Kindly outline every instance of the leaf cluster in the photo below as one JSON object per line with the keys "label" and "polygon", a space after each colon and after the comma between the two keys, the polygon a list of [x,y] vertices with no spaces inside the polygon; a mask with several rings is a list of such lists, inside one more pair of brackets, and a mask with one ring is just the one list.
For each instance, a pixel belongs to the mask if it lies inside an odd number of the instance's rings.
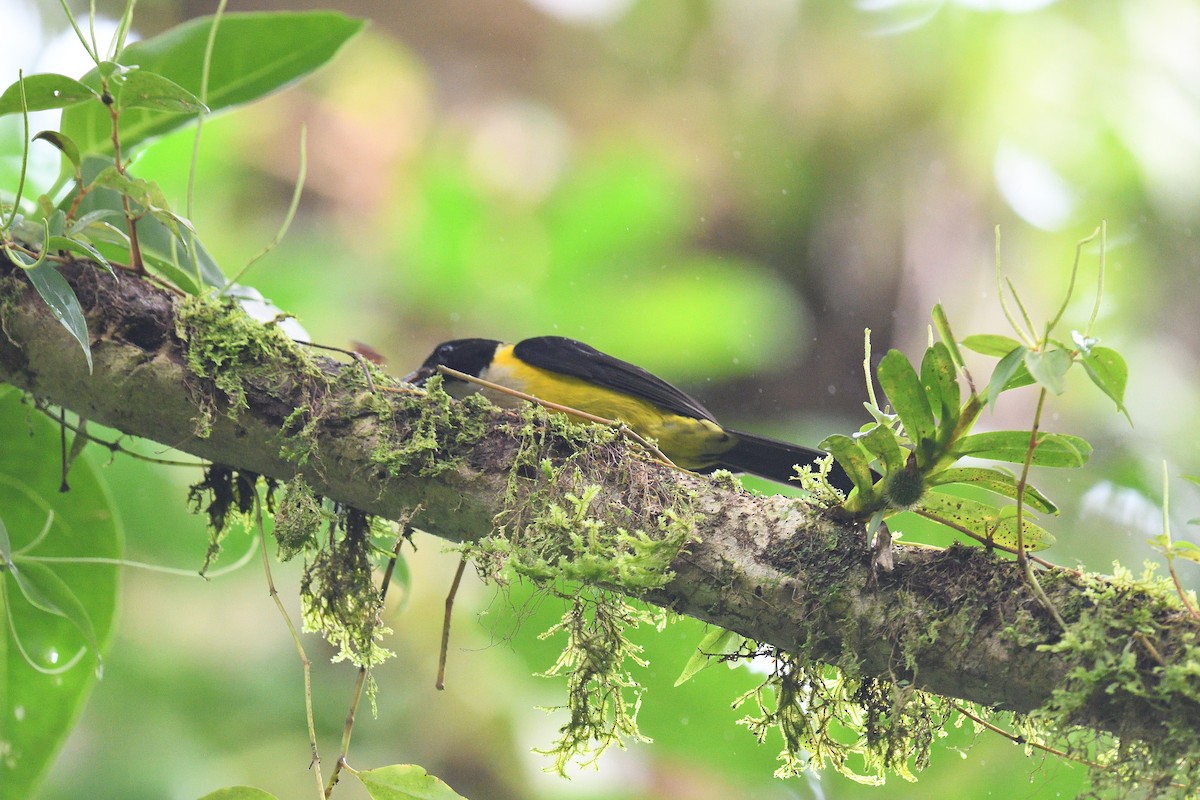
{"label": "leaf cluster", "polygon": [[[228,290],[230,283],[205,249],[187,211],[179,209],[156,183],[137,173],[133,160],[157,138],[193,124],[198,135],[204,117],[275,93],[324,65],[364,24],[336,12],[232,14],[198,19],[146,40],[129,43],[134,1],[128,0],[108,47],[96,43],[93,24],[80,24],[64,2],[63,10],[93,65],[84,75],[23,74],[0,92],[0,116],[19,115],[23,123],[24,149],[17,185],[0,186],[0,260],[15,265],[75,341],[91,368],[91,338],[81,304],[59,268],[80,256],[116,280],[151,280],[180,295],[196,295]],[[48,476],[39,471],[50,459],[33,457],[18,430],[37,427],[42,452],[59,452],[46,446],[47,430],[9,414],[7,401],[0,408],[4,444],[0,449],[0,597],[11,636],[0,637],[0,715],[17,725],[3,726],[0,797],[29,797],[70,729],[95,679],[111,628],[116,597],[116,565],[123,565],[114,508],[84,459],[75,458],[87,438],[83,419],[69,457]],[[216,467],[206,481],[204,502],[212,524],[211,560],[231,520],[247,518],[258,492],[258,477]],[[62,160],[59,176],[42,186],[26,183],[30,147],[54,147]],[[60,111],[54,129],[31,133],[30,113]],[[42,484],[51,479],[66,492],[66,470],[74,463],[70,495],[43,497]],[[227,383],[228,397],[237,402],[239,385]],[[227,379],[230,365],[214,368]],[[347,635],[357,646],[366,637]],[[381,789],[377,797],[398,796]]]}
{"label": "leaf cluster", "polygon": [[[60,152],[64,166],[55,185],[43,188],[32,205],[23,202],[26,153],[20,182],[11,196],[0,195],[0,250],[26,273],[33,286],[80,346],[90,368],[91,355],[86,323],[78,299],[56,268],[69,253],[82,256],[115,276],[118,271],[155,278],[187,294],[226,289],[228,281],[206,250],[190,220],[174,208],[157,183],[135,176],[131,158],[155,139],[216,112],[258,99],[285,87],[326,63],[348,39],[362,29],[363,23],[334,12],[234,14],[193,20],[155,37],[126,45],[134,3],[128,2],[108,51],[102,51],[68,16],[95,66],[79,79],[55,73],[22,76],[0,94],[0,115],[22,114],[27,143],[46,142]],[[29,135],[29,112],[61,110],[59,128]]]}
{"label": "leaf cluster", "polygon": [[[960,342],[964,348],[999,359],[982,392],[978,391],[942,307],[935,308],[930,343],[917,367],[902,352],[892,349],[881,358],[875,376],[888,404],[881,407],[868,380],[871,399],[865,406],[874,420],[852,436],[834,434],[821,443],[847,471],[856,487],[844,504],[846,512],[880,521],[902,511],[911,511],[984,543],[1019,554],[1051,546],[1054,536],[1033,521],[1033,512],[1057,514],[1057,506],[1027,481],[1030,467],[1078,468],[1085,464],[1092,450],[1089,442],[1075,435],[1041,431],[1041,411],[1046,393],[1062,394],[1066,373],[1079,363],[1092,382],[1116,403],[1117,409],[1128,416],[1123,400],[1127,376],[1126,364],[1117,351],[1103,346],[1088,332],[1073,331],[1069,343],[1053,336],[1073,290],[1082,247],[1103,232],[1103,227],[1078,245],[1070,286],[1059,312],[1037,333],[1011,283],[1009,287],[1022,313],[1024,328],[1010,314],[1009,318],[1022,340],[995,334],[968,336]],[[1029,430],[971,432],[986,407],[994,407],[1002,393],[1032,385],[1040,389],[1038,410]],[[968,486],[1015,501],[1015,505],[999,506],[962,496],[954,487]],[[998,467],[958,466],[963,458],[984,459],[1020,465],[1019,474]],[[1103,281],[1103,247],[1098,285]]]}

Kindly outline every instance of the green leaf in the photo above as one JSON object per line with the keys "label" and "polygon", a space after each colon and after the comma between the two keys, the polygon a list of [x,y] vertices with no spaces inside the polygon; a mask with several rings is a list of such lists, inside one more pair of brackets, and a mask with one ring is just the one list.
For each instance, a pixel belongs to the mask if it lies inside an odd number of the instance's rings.
{"label": "green leaf", "polygon": [[1030,374],[1038,384],[1057,395],[1061,395],[1065,389],[1064,379],[1073,362],[1070,352],[1060,348],[1041,351],[1031,350],[1026,351],[1024,358],[1024,363]]}
{"label": "green leaf", "polygon": [[961,344],[968,349],[986,356],[1003,357],[1010,354],[1013,350],[1024,347],[1019,341],[1007,336],[990,334],[968,336]]}
{"label": "green leaf", "polygon": [[941,342],[935,342],[926,352],[921,364],[921,380],[932,407],[940,418],[942,431],[949,432],[958,421],[961,401],[961,390],[957,380],[957,372],[949,349]]}
{"label": "green leaf", "polygon": [[1085,371],[1094,384],[1115,402],[1118,410],[1130,419],[1128,411],[1123,401],[1128,375],[1128,369],[1122,356],[1116,351],[1106,347],[1096,346],[1080,357]]}
{"label": "green leaf", "polygon": [[853,438],[869,452],[880,460],[886,471],[890,473],[903,468],[906,458],[906,452],[901,446],[897,439],[897,435],[894,430],[885,424],[877,423],[864,432],[857,433]]}
{"label": "green leaf", "polygon": [[1185,559],[1196,563],[1200,563],[1200,546],[1188,541],[1173,542],[1171,548],[1172,556]]}
{"label": "green leaf", "polygon": [[[29,112],[65,108],[89,100],[96,100],[99,107],[97,92],[90,87],[76,80],[61,74],[46,73],[28,76],[23,79],[26,107]],[[0,116],[13,113],[21,113],[22,109],[20,80],[9,86],[0,97]]]}
{"label": "green leaf", "polygon": [[[65,227],[66,218],[65,213],[60,209],[54,209],[52,213],[46,218],[46,226],[43,233],[49,235],[47,241],[61,235]],[[45,250],[52,250],[48,245]]]}
{"label": "green leaf", "polygon": [[[121,538],[111,500],[86,454],[77,460],[71,472],[72,491],[65,494],[58,492],[62,478],[57,427],[38,414],[31,415],[14,392],[0,398],[0,508],[10,541],[10,552],[23,576],[30,577],[43,602],[88,620],[101,653],[106,651],[112,631],[117,598],[118,570],[111,565],[31,562],[30,557],[120,558]],[[4,720],[3,735],[7,754],[20,754],[20,758],[0,758],[0,800],[22,800],[36,795],[36,785],[49,768],[97,679],[87,652],[94,646],[71,619],[47,613],[22,599],[8,570],[0,570],[0,597],[7,599],[7,611],[13,619],[0,633],[0,720]],[[66,609],[73,602],[56,593],[65,585],[83,611]],[[57,670],[57,675],[36,671],[21,653],[22,648],[36,665]],[[51,569],[58,580],[47,582],[43,575]]]}
{"label": "green leaf", "polygon": [[100,208],[81,215],[71,223],[68,232],[74,234],[86,232],[89,227],[97,223],[107,221],[124,221],[123,210],[106,208]]}
{"label": "green leaf", "polygon": [[242,786],[236,786],[217,790],[204,796],[199,800],[278,800],[276,796],[257,788]]}
{"label": "green leaf", "polygon": [[[1014,475],[1001,470],[985,468],[951,468],[935,473],[927,478],[927,485],[931,486],[957,483],[972,485],[1016,500],[1018,480]],[[1058,514],[1058,508],[1038,490],[1027,483],[1024,490],[1024,503],[1040,512]]]}
{"label": "green leaf", "polygon": [[1029,373],[1022,358],[1022,362],[1018,367],[1016,371],[1004,386],[1001,391],[1006,391],[1034,384],[1035,382],[1033,378]]}
{"label": "green leaf", "polygon": [[127,68],[121,64],[111,61],[104,60],[93,71],[103,78],[119,77],[125,72]]}
{"label": "green leaf", "polygon": [[[172,281],[185,292],[197,293],[196,276],[207,286],[223,288],[227,280],[198,238],[192,235],[189,223],[173,215],[181,224],[168,226],[155,217],[144,217],[136,223],[143,259],[155,271]],[[107,224],[105,219],[118,219],[124,226],[125,220],[120,193],[108,188],[96,188],[85,196],[78,209],[81,219],[92,220],[88,232],[90,238],[112,246],[101,250],[110,260],[129,260],[129,241],[126,233]],[[115,173],[107,159],[88,155],[84,160],[83,173],[85,181],[94,182],[104,174],[103,182],[114,181],[120,186],[132,186],[133,178],[126,184],[111,176]],[[148,202],[167,202],[157,186],[146,182],[149,186],[136,188],[138,192],[147,191],[145,198]],[[68,206],[75,200],[72,192],[60,205]]]}
{"label": "green leaf", "polygon": [[[0,518],[0,572],[13,563],[11,540],[8,536],[7,529],[2,518]],[[4,397],[4,393],[0,393],[0,399]]]}
{"label": "green leaf", "polygon": [[[195,280],[195,270],[185,240],[175,236],[170,230],[153,218],[143,218],[137,222],[140,247],[143,259],[150,271],[165,277],[186,293],[197,294],[199,290]],[[106,258],[127,260],[129,256],[129,237],[124,231],[104,222],[98,222],[89,227],[89,239],[102,245],[97,247]],[[196,245],[205,259],[209,258],[197,239]],[[204,283],[211,286],[224,286],[223,276],[219,283]],[[202,268],[202,276],[208,278],[208,269]],[[175,242],[175,256],[171,252],[171,242]],[[204,263],[211,264],[211,259]]]}
{"label": "green leaf", "polygon": [[1018,345],[1014,349],[1004,355],[994,369],[985,392],[985,403],[993,408],[999,394],[1013,387],[1013,380],[1020,370],[1028,374],[1024,366],[1024,356],[1027,350],[1024,346]]}
{"label": "green leaf", "polygon": [[[997,431],[966,436],[958,442],[953,451],[956,456],[972,456],[1020,464],[1024,463],[1030,440],[1030,433],[1026,431]],[[1086,463],[1092,449],[1089,443],[1079,437],[1065,434],[1043,434],[1033,452],[1031,464],[1038,466],[1057,467],[1079,467]]]}
{"label": "green leaf", "polygon": [[83,351],[90,373],[92,369],[92,359],[86,323],[82,308],[73,290],[62,275],[49,263],[44,262],[38,266],[25,271],[35,289],[50,308],[52,313],[76,340]]}
{"label": "green leaf", "polygon": [[133,108],[143,108],[178,114],[194,114],[206,112],[208,108],[192,93],[167,78],[144,69],[131,69],[122,79],[116,105],[122,110]]}
{"label": "green leaf", "polygon": [[425,769],[416,765],[393,765],[376,769],[357,772],[353,773],[363,784],[372,800],[466,800],[462,796],[453,791],[449,786],[436,777],[427,774]]}
{"label": "green leaf", "polygon": [[953,336],[948,320],[943,308],[939,303],[934,306],[932,313],[935,328],[938,332],[939,336],[949,353],[955,366],[960,368],[964,366],[964,361],[958,346],[957,340]]}
{"label": "green leaf", "polygon": [[[1017,543],[1016,509],[1011,506],[998,508],[976,501],[948,495],[935,490],[926,493],[917,506],[922,516],[942,522],[980,541],[1016,551]],[[1055,540],[1052,534],[1032,522],[1030,513],[1026,513],[1023,520],[1024,544],[1027,551],[1041,550],[1051,546]]]}
{"label": "green leaf", "polygon": [[892,349],[883,357],[877,371],[879,382],[892,406],[900,418],[907,435],[916,445],[919,465],[924,465],[923,450],[927,449],[923,444],[934,440],[936,428],[928,397],[916,372],[907,358],[900,351]]}
{"label": "green leaf", "polygon": [[[1148,543],[1154,548],[1164,553],[1169,559],[1180,558],[1200,564],[1200,546],[1190,541],[1173,541],[1168,534],[1161,534],[1150,539]],[[1187,524],[1195,524],[1194,519]]]}
{"label": "green leaf", "polygon": [[16,557],[13,576],[22,593],[31,604],[45,612],[65,618],[74,625],[86,642],[97,662],[97,670],[102,662],[101,649],[91,620],[85,608],[66,583],[48,567],[36,561]]}
{"label": "green leaf", "polygon": [[72,164],[78,170],[81,163],[81,157],[77,145],[68,137],[56,131],[47,130],[39,132],[32,137],[34,141],[45,141],[60,151]]}
{"label": "green leaf", "polygon": [[724,656],[737,652],[740,647],[744,637],[732,631],[714,626],[704,637],[697,646],[685,666],[679,678],[675,681],[674,686],[680,686]]}
{"label": "green leaf", "polygon": [[832,454],[835,460],[841,465],[860,492],[866,492],[873,484],[873,479],[868,460],[853,438],[840,434],[835,434],[828,437],[820,443],[817,447]]}
{"label": "green leaf", "polygon": [[52,236],[47,240],[46,247],[47,251],[54,252],[64,250],[75,252],[84,255],[100,266],[104,267],[112,277],[117,278],[116,274],[108,260],[94,247],[90,244],[74,237]]}
{"label": "green leaf", "polygon": [[136,178],[127,172],[123,174],[114,166],[108,166],[95,176],[91,182],[89,189],[109,189],[127,198],[148,211],[158,211],[169,210],[170,205],[162,190],[155,182]]}
{"label": "green leaf", "polygon": [[[361,31],[365,23],[333,11],[293,13],[265,12],[226,14],[221,18],[214,41],[207,97],[202,98],[213,112],[259,99],[296,81],[328,62],[345,42]],[[212,26],[212,16],[190,20],[155,37],[129,45],[120,56],[123,63],[138,65],[142,70],[163,77],[199,98],[205,50]],[[112,154],[111,121],[108,110],[99,104],[75,106],[63,112],[61,129],[78,143],[82,153]],[[120,116],[120,130],[123,153],[130,153],[139,144],[190,123],[190,117],[150,108],[128,108]],[[89,85],[99,87],[99,75],[95,69],[82,79]]]}

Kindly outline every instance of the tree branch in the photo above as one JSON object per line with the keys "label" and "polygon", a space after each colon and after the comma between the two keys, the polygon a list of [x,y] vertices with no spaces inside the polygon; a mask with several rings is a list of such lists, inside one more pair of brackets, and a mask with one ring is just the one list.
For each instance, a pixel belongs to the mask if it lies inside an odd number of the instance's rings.
{"label": "tree branch", "polygon": [[[687,496],[700,515],[693,542],[673,564],[675,578],[642,598],[788,651],[835,663],[853,671],[1016,712],[1054,708],[1065,721],[1158,745],[1200,717],[1195,678],[1174,680],[1196,658],[1198,625],[1152,589],[1065,571],[1042,572],[1042,585],[1067,624],[1065,633],[1049,619],[1012,562],[966,546],[942,551],[897,546],[894,570],[874,577],[860,527],[815,516],[784,497],[759,497],[718,480],[677,472],[636,456],[617,438],[582,462],[583,481],[603,487],[602,502],[623,514],[632,527],[652,531],[670,496]],[[442,431],[430,460],[399,465],[379,455],[389,442],[415,440],[423,424],[413,399],[369,392],[358,368],[315,357],[265,351],[248,342],[237,358],[245,404],[229,414],[232,399],[215,388],[222,375],[198,375],[188,358],[197,341],[181,339],[181,300],[138,279],[116,281],[89,266],[67,265],[63,270],[87,312],[95,369],[90,376],[80,351],[16,268],[0,262],[0,380],[96,422],[227,465],[284,480],[301,472],[317,493],[369,513],[397,520],[420,503],[419,528],[453,541],[474,540],[493,532],[493,519],[505,509],[525,419],[517,412],[474,407],[461,410],[467,423],[482,423],[478,437],[457,437]],[[577,446],[548,427],[543,433],[551,462],[562,464]],[[302,430],[308,449],[300,459],[292,449]],[[1107,666],[1106,653],[1120,656],[1120,666]],[[538,474],[520,476],[535,484]]]}

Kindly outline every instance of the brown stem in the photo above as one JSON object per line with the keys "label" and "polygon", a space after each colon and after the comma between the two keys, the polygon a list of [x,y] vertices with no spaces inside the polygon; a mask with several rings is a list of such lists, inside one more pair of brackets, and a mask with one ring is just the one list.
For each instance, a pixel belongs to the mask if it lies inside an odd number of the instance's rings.
{"label": "brown stem", "polygon": [[[129,197],[122,193],[122,207],[127,221],[130,241],[130,254],[131,266],[138,275],[145,275],[144,263],[141,255],[136,222],[137,218],[133,213]],[[109,102],[108,107],[112,123],[111,138],[114,149],[114,164],[117,172],[124,177],[126,173],[122,160],[119,133],[119,114],[115,102]]]}
{"label": "brown stem", "polygon": [[456,595],[468,561],[464,556],[459,563],[453,580],[445,601],[445,608],[436,682],[435,687],[439,690],[444,690],[444,681],[447,658],[450,629],[453,607]]}
{"label": "brown stem", "polygon": [[1026,552],[1024,541],[1024,496],[1034,451],[1038,445],[1038,435],[1040,428],[1040,419],[1043,411],[1047,390],[1043,387],[1040,391],[1030,434],[1030,441],[1016,489],[1017,561],[1026,581],[1042,606],[1047,610],[1059,626],[1065,630],[1067,625],[1052,602],[1046,594],[1035,574]]}
{"label": "brown stem", "polygon": [[305,691],[306,716],[310,741],[311,765],[316,783],[319,798],[324,796],[324,781],[322,777],[313,712],[311,674],[311,663],[304,649],[299,633],[283,605],[273,581],[267,548],[263,520],[262,503],[256,489],[255,494],[255,520],[261,547],[262,559],[270,596],[284,620],[291,635],[303,668]]}

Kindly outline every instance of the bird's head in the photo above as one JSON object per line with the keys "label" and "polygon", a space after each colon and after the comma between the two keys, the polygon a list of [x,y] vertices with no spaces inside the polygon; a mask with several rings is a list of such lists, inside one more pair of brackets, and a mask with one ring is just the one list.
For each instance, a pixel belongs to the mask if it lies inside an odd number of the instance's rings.
{"label": "bird's head", "polygon": [[477,377],[485,370],[492,361],[497,347],[502,344],[499,340],[477,338],[469,338],[448,341],[439,344],[418,369],[403,378],[405,382],[420,386],[438,372],[438,367],[443,366]]}

